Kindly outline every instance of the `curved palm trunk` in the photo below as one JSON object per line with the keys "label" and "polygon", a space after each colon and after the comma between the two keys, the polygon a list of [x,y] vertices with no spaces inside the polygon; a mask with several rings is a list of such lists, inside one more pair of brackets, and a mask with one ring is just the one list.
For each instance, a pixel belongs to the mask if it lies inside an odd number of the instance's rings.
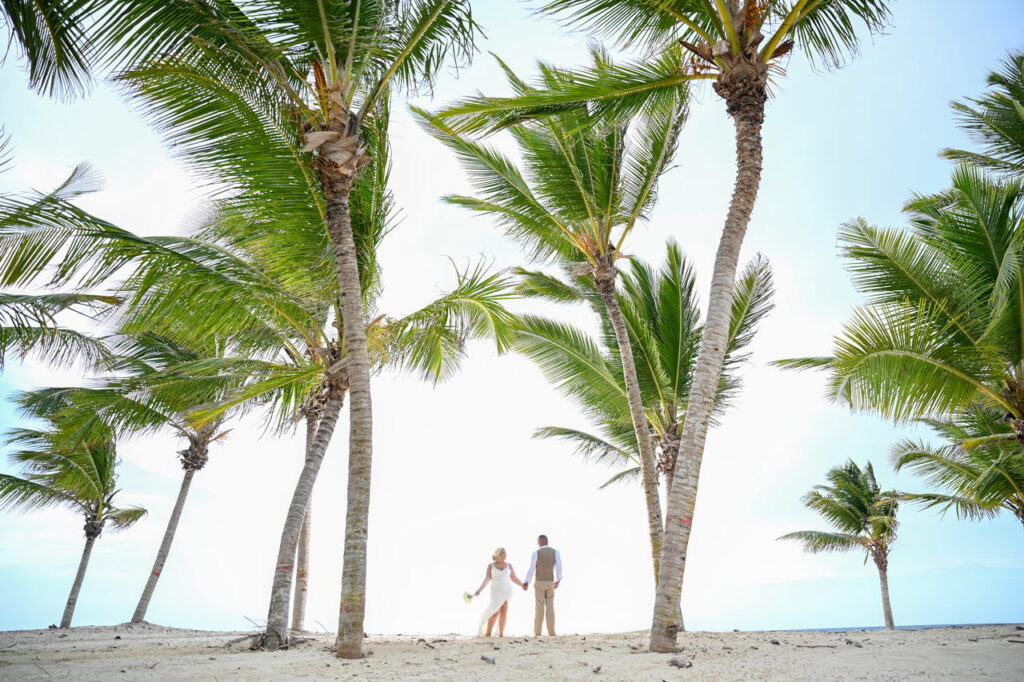
{"label": "curved palm trunk", "polygon": [[610,273],[595,274],[598,289],[613,328],[620,354],[632,423],[640,454],[641,471],[648,519],[654,576],[657,582],[659,575],[659,564],[662,552],[663,526],[657,472],[657,466],[637,376],[631,343],[615,292],[614,281],[615,274],[613,269]]}
{"label": "curved palm trunk", "polygon": [[314,483],[333,433],[344,398],[344,392],[340,387],[332,386],[325,404],[314,441],[308,452],[290,503],[280,541],[263,644],[266,649],[276,649],[287,643],[288,627],[288,612],[292,586],[294,563],[298,538]]}
{"label": "curved palm trunk", "polygon": [[79,593],[84,580],[94,543],[99,535],[98,531],[93,530],[93,522],[86,520],[86,541],[75,578],[61,619],[60,628],[66,629],[70,627],[76,606]]}
{"label": "curved palm trunk", "polygon": [[728,110],[734,121],[737,165],[736,182],[716,257],[701,348],[695,367],[678,457],[686,464],[684,476],[676,475],[667,504],[665,534],[651,633],[650,650],[657,652],[671,652],[675,649],[677,633],[681,630],[680,603],[686,556],[706,436],[727,347],[731,316],[732,294],[741,247],[759,188],[762,166],[761,128],[763,123],[765,96],[765,74],[751,65],[747,70],[735,72],[715,83],[715,89],[726,100]]}
{"label": "curved palm trunk", "polygon": [[[291,630],[303,630],[304,626],[309,574],[309,551],[312,515],[312,499],[310,498],[306,505],[303,521],[299,536],[296,560],[296,579],[291,626]],[[317,419],[314,413],[310,412],[306,414],[306,457],[308,457],[310,449],[315,438],[317,427]]]}
{"label": "curved palm trunk", "polygon": [[893,630],[895,629],[890,600],[887,573],[887,559],[883,558],[878,560],[877,557],[875,561],[879,574],[884,620],[886,629]]}
{"label": "curved palm trunk", "polygon": [[[328,223],[342,298],[342,308],[350,399],[349,407],[350,429],[346,524],[338,633],[336,643],[338,656],[345,658],[361,658],[365,609],[367,541],[372,457],[372,412],[369,362],[357,256],[349,211],[349,195],[353,176],[339,173],[324,173],[324,186],[328,209]],[[321,154],[330,154],[329,145],[324,144]]]}
{"label": "curved palm trunk", "polygon": [[153,566],[139,601],[131,619],[131,623],[139,623],[144,621],[151,599],[169,553],[190,487],[196,469],[190,467],[185,469],[180,489]]}

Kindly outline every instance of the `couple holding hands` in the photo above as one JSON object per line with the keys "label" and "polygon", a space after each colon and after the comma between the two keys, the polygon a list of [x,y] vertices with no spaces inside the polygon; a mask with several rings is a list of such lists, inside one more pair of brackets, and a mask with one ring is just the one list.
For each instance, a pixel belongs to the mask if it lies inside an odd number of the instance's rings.
{"label": "couple holding hands", "polygon": [[537,543],[539,547],[533,553],[529,570],[523,582],[517,577],[511,564],[507,562],[507,555],[504,548],[499,547],[492,556],[492,562],[487,566],[484,580],[473,596],[478,596],[490,582],[490,602],[481,614],[478,633],[490,638],[496,621],[498,625],[498,636],[503,637],[507,619],[508,607],[513,584],[520,585],[525,592],[534,580],[535,608],[534,635],[541,636],[542,625],[546,620],[548,635],[555,636],[554,596],[562,578],[562,565],[560,553],[549,545],[547,535],[539,535]]}

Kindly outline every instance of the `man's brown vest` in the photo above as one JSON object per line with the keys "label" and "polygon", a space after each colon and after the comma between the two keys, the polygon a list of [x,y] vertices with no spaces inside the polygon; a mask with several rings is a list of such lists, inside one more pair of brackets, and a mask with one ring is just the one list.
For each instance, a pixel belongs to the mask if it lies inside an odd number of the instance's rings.
{"label": "man's brown vest", "polygon": [[554,581],[554,569],[556,561],[556,551],[547,545],[537,550],[536,576],[536,580],[549,582]]}

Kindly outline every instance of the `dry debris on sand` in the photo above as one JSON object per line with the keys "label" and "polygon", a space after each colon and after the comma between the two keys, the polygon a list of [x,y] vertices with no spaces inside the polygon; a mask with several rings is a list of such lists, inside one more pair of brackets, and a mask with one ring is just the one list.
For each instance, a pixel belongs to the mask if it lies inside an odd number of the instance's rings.
{"label": "dry debris on sand", "polygon": [[681,650],[673,655],[647,653],[644,632],[540,638],[473,639],[460,637],[372,636],[366,642],[367,658],[356,661],[339,660],[333,655],[331,634],[307,635],[289,651],[266,652],[249,650],[252,639],[243,632],[209,632],[143,624],[98,627],[0,632],[0,680],[148,680],[164,682],[195,680],[308,680],[319,679],[396,680],[937,680],[1024,679],[1024,632],[1016,626],[973,626],[905,631],[684,633],[679,640]]}

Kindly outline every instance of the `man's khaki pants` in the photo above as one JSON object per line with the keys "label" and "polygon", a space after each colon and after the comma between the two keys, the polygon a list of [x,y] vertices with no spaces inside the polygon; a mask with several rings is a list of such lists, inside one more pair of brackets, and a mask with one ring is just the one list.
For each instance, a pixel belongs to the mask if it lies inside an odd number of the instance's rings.
{"label": "man's khaki pants", "polygon": [[543,623],[546,619],[548,635],[555,636],[555,619],[554,604],[555,590],[553,581],[542,581],[538,580],[534,582],[535,600],[535,615],[534,632],[535,636],[540,636]]}

